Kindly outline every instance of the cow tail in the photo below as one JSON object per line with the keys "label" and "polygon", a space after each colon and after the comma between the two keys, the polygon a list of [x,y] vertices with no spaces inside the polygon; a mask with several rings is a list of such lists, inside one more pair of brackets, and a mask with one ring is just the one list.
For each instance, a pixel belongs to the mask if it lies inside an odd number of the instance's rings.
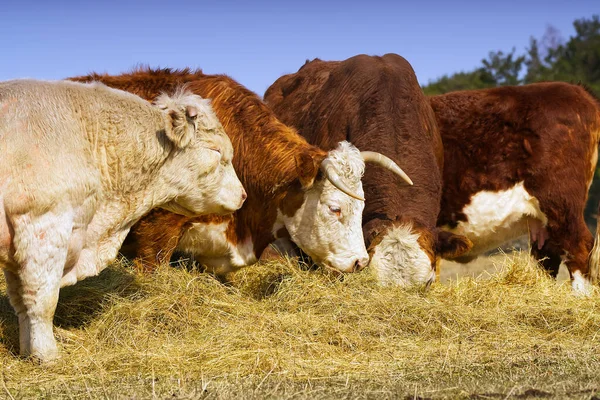
{"label": "cow tail", "polygon": [[589,257],[589,268],[590,280],[594,283],[598,283],[600,279],[600,216],[600,203],[599,208],[596,218],[597,225],[596,228],[596,232],[594,240],[594,244]]}
{"label": "cow tail", "polygon": [[[600,280],[600,203],[599,201],[596,218],[596,232],[593,247],[590,253],[588,263],[590,278],[591,282],[597,284]],[[600,101],[595,97],[597,107],[596,120],[596,129],[594,133],[596,141],[596,146],[600,146]]]}

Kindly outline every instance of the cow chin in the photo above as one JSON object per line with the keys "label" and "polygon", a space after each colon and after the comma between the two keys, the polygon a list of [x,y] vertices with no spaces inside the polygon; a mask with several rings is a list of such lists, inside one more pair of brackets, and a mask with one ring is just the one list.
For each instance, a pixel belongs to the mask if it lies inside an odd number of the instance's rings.
{"label": "cow chin", "polygon": [[171,201],[159,207],[168,211],[188,217],[192,218],[198,216],[198,214],[191,211],[179,204],[174,201]]}
{"label": "cow chin", "polygon": [[328,259],[323,261],[316,263],[327,269],[337,272],[344,273],[348,273],[355,272],[355,261],[351,261],[342,262],[335,260]]}
{"label": "cow chin", "polygon": [[374,247],[370,263],[370,267],[374,272],[380,284],[385,285],[412,286],[411,285],[428,285],[435,280],[435,271],[432,267],[430,259],[427,255],[421,248],[418,242],[419,237],[419,233],[414,233],[411,225],[401,225],[392,227],[386,232],[382,234],[383,236],[377,245]]}

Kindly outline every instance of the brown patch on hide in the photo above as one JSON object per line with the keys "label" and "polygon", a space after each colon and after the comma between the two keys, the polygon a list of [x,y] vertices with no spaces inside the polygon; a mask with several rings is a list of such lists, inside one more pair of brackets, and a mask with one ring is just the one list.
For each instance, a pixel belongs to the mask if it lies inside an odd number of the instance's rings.
{"label": "brown patch on hide", "polygon": [[319,172],[319,169],[324,157],[320,157],[316,158],[309,154],[305,153],[300,153],[295,155],[296,168],[297,174],[299,178],[301,184],[304,189],[308,189],[312,187],[317,176]]}
{"label": "brown patch on hide", "polygon": [[304,192],[298,183],[291,186],[289,190],[285,194],[280,209],[283,214],[288,217],[293,217],[302,205],[304,201]]}
{"label": "brown patch on hide", "polygon": [[422,251],[426,253],[431,263],[432,269],[435,269],[437,259],[436,254],[436,238],[434,234],[430,231],[423,228],[413,227],[412,232],[419,234],[417,241]]}

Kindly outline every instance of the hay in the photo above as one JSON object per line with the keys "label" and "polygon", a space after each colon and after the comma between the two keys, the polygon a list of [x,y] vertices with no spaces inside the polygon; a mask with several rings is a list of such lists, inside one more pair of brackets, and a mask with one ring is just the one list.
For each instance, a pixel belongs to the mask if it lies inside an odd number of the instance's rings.
{"label": "hay", "polygon": [[46,396],[56,398],[332,398],[453,398],[556,397],[589,398],[599,390],[600,296],[596,291],[590,298],[574,297],[567,282],[557,283],[521,257],[508,256],[495,274],[478,278],[464,278],[448,284],[434,284],[427,292],[378,286],[369,272],[337,277],[320,270],[310,271],[298,267],[294,261],[272,262],[244,269],[233,275],[225,285],[205,273],[163,266],[151,277],[135,274],[121,261],[98,276],[63,290],[54,322],[62,357],[52,364],[40,366],[18,358],[17,322],[4,293],[0,305],[0,358],[2,365],[0,396],[18,398]]}

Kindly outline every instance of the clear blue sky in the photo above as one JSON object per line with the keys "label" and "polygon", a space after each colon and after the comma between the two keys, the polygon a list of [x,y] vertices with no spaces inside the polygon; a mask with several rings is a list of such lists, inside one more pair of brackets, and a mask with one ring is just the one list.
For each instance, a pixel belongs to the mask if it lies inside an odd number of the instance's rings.
{"label": "clear blue sky", "polygon": [[317,57],[328,60],[344,59],[359,53],[376,54],[395,52],[409,60],[422,84],[447,73],[472,69],[492,50],[509,51],[514,45],[521,52],[528,44],[530,36],[541,37],[549,24],[557,28],[565,40],[575,32],[571,24],[575,19],[600,14],[600,0],[556,0],[512,1],[420,0],[404,1],[368,0],[240,1],[229,0],[195,1],[182,0],[114,1],[19,1],[3,0],[0,6],[0,80],[25,77],[44,79],[58,79],[94,71],[115,74],[126,71],[138,64],[166,67],[200,67],[207,73],[226,73],[261,95],[270,84],[282,74],[294,72],[307,60]]}

